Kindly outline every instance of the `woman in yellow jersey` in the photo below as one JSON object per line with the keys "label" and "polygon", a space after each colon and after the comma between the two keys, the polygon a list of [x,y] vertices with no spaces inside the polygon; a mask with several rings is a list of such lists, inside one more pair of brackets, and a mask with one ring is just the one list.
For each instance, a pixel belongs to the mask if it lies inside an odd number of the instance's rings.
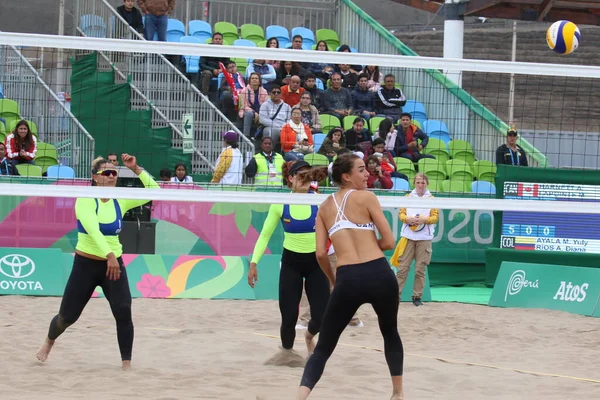
{"label": "woman in yellow jersey", "polygon": [[[322,317],[327,304],[330,290],[328,280],[319,267],[315,253],[315,221],[319,206],[273,204],[270,208],[259,238],[255,246],[248,275],[248,283],[253,288],[258,279],[257,265],[265,250],[272,234],[281,220],[284,231],[284,239],[279,282],[279,306],[282,320],[280,329],[281,343],[284,352],[292,352],[296,333],[295,329],[304,282],[312,316],[305,334],[309,355],[314,347],[313,338],[319,331]],[[302,159],[283,164],[283,177],[294,193],[311,193],[311,182],[317,182],[327,177],[327,167],[313,168]]]}
{"label": "woman in yellow jersey", "polygon": [[[78,229],[78,238],[73,267],[65,289],[58,314],[51,321],[48,335],[36,357],[41,361],[46,361],[56,339],[71,325],[78,319],[97,286],[101,287],[109,303],[116,322],[118,343],[122,360],[122,368],[130,368],[134,333],[131,312],[132,301],[126,271],[121,257],[122,248],[118,235],[122,228],[122,217],[129,210],[144,204],[149,200],[129,200],[78,198],[75,207]],[[113,187],[117,184],[117,171],[114,166],[103,158],[94,160],[92,168],[92,186]],[[123,164],[137,174],[146,188],[160,188],[147,172],[137,165],[135,157],[128,154],[121,154]]]}

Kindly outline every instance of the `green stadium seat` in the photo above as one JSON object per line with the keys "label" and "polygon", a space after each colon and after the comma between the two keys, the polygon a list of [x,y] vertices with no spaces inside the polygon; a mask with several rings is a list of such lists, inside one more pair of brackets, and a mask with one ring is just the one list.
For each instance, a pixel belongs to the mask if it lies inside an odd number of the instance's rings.
{"label": "green stadium seat", "polygon": [[473,174],[477,180],[486,181],[494,183],[495,181],[495,177],[497,170],[497,166],[490,161],[486,160],[480,160],[475,162],[472,166]]}
{"label": "green stadium seat", "polygon": [[472,165],[476,160],[473,150],[470,143],[466,141],[462,140],[451,140],[448,145],[451,158],[465,161],[467,164]]}
{"label": "green stadium seat", "polygon": [[461,180],[457,180],[449,179],[450,180],[445,180],[441,182],[441,191],[447,193],[458,193],[469,192],[471,191],[470,186],[470,182],[468,186],[465,182]]}
{"label": "green stadium seat", "polygon": [[459,180],[467,183],[470,185],[474,178],[473,173],[469,164],[465,161],[456,159],[453,159],[446,162],[446,170],[448,175],[450,179],[455,180]]}
{"label": "green stadium seat", "polygon": [[393,159],[396,165],[396,171],[405,174],[409,179],[409,184],[413,187],[414,178],[416,174],[416,169],[415,171],[414,163],[410,160],[406,158],[402,157],[396,157]]}
{"label": "green stadium seat", "polygon": [[19,164],[18,163],[17,168],[18,171],[21,176],[30,177],[42,177],[42,168],[36,165],[28,164]]}
{"label": "green stadium seat", "polygon": [[252,41],[258,46],[260,42],[265,40],[264,30],[261,26],[253,24],[245,24],[240,27],[241,38]]}
{"label": "green stadium seat", "polygon": [[377,133],[380,123],[386,118],[384,117],[371,117],[369,121],[369,128],[372,134],[374,135]]}
{"label": "green stadium seat", "polygon": [[321,114],[320,117],[322,129],[322,132],[326,134],[332,129],[336,127],[342,127],[342,125],[338,117],[332,115],[326,114]]}
{"label": "green stadium seat", "polygon": [[441,183],[444,182],[443,180],[429,179],[428,190],[431,192],[441,192]]}
{"label": "green stadium seat", "polygon": [[317,153],[312,153],[304,156],[304,160],[312,166],[326,166],[330,164],[330,163],[329,159],[325,156],[321,154]]}
{"label": "green stadium seat", "polygon": [[267,40],[262,40],[257,43],[257,47],[266,48]]}
{"label": "green stadium seat", "polygon": [[428,144],[423,150],[423,154],[433,155],[437,160],[445,164],[450,158],[450,156],[446,146],[445,142],[439,139],[435,138],[429,138]]}
{"label": "green stadium seat", "polygon": [[238,28],[233,24],[229,22],[218,22],[214,24],[213,34],[219,31],[223,36],[224,40],[227,40],[228,44],[232,44],[235,40],[239,39]]}
{"label": "green stadium seat", "polygon": [[422,158],[417,162],[419,172],[426,174],[429,180],[439,180],[441,181],[446,179],[447,175],[446,169],[446,165],[438,160],[429,158]]}
{"label": "green stadium seat", "polygon": [[34,162],[34,164],[42,169],[42,173],[45,173],[49,166],[58,165],[58,156],[56,148],[52,145],[47,143],[41,142],[37,142],[38,148]]}
{"label": "green stadium seat", "polygon": [[233,59],[232,59],[236,64],[238,71],[239,72],[243,75],[245,75],[246,68],[248,67],[249,63],[248,64],[248,59],[242,58],[235,58]]}
{"label": "green stadium seat", "polygon": [[8,120],[10,118],[11,120],[20,118],[20,110],[19,105],[16,101],[8,99],[0,99],[0,116],[3,118]]}
{"label": "green stadium seat", "polygon": [[414,120],[413,118],[412,123],[412,124],[416,126],[417,127],[422,130],[422,126],[420,122],[418,120]]}
{"label": "green stadium seat", "polygon": [[330,29],[320,29],[316,31],[316,42],[323,40],[327,43],[329,49],[336,49],[340,46],[340,42],[338,34],[334,31]]}

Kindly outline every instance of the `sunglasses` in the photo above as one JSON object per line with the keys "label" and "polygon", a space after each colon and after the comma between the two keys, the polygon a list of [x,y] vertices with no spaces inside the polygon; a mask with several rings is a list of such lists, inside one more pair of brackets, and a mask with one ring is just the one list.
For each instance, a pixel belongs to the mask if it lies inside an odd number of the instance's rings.
{"label": "sunglasses", "polygon": [[101,175],[107,177],[111,177],[109,176],[115,177],[118,175],[118,171],[113,169],[105,169],[107,170],[102,170],[97,172],[96,175]]}
{"label": "sunglasses", "polygon": [[279,94],[282,92],[279,90],[275,90],[270,92],[273,94]]}

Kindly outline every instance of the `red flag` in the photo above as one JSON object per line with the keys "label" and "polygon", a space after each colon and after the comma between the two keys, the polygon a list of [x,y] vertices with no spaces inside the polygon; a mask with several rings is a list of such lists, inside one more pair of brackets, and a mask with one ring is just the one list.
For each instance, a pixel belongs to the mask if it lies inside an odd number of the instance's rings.
{"label": "red flag", "polygon": [[220,62],[219,65],[222,72],[224,76],[232,91],[232,94],[234,106],[238,106],[238,94],[233,77],[227,70],[225,66]]}

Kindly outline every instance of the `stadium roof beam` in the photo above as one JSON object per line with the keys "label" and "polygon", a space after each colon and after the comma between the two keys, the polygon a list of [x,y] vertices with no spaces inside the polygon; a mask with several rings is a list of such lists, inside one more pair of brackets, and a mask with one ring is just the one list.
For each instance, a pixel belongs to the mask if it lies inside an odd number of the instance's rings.
{"label": "stadium roof beam", "polygon": [[[464,16],[470,16],[503,19],[509,19],[527,21],[539,21],[554,22],[560,20],[568,20],[580,25],[600,25],[600,2],[589,0],[469,0],[466,4]],[[407,5],[422,10],[434,13],[438,12],[446,0],[391,0],[397,3]]]}

